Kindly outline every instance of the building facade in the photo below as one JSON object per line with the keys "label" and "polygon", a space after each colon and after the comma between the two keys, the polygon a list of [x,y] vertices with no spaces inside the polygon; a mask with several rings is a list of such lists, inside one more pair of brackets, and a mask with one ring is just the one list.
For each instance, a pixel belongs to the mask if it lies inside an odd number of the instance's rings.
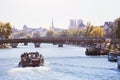
{"label": "building facade", "polygon": [[82,19],[78,19],[76,23],[76,19],[70,19],[69,29],[86,29],[86,25],[84,24]]}

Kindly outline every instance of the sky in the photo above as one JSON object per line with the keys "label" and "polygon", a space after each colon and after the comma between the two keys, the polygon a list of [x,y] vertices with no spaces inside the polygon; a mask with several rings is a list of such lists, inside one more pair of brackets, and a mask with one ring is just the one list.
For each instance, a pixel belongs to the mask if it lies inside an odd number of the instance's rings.
{"label": "sky", "polygon": [[119,11],[120,5],[119,6],[120,0],[0,0],[0,22],[10,22],[14,27],[18,29],[22,29],[25,24],[29,27],[33,28],[37,28],[41,27],[46,28],[48,29],[51,25],[52,19],[54,23],[54,26],[60,28],[67,29],[70,23],[70,19],[77,19],[75,20],[82,19],[85,25],[87,22],[91,22],[91,24],[96,25],[103,25],[105,21],[113,21],[117,18],[120,17],[120,9]]}

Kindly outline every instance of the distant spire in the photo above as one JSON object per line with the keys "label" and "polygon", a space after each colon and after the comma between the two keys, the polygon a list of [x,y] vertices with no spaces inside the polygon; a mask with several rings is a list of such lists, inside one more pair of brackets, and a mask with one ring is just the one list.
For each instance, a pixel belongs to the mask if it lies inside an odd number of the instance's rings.
{"label": "distant spire", "polygon": [[51,26],[53,30],[54,28],[54,26],[53,19],[52,17],[52,21]]}
{"label": "distant spire", "polygon": [[52,19],[51,25],[50,29],[53,30],[54,30],[55,26],[54,28],[53,17]]}

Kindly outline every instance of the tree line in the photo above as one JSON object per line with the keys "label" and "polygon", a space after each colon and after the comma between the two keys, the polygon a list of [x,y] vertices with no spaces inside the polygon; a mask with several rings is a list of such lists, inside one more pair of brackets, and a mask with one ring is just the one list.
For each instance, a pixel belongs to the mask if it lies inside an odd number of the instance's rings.
{"label": "tree line", "polygon": [[104,30],[105,29],[99,26],[94,26],[90,24],[87,24],[87,29],[86,30],[84,29],[73,29],[67,30],[63,30],[60,32],[58,32],[58,33],[53,30],[48,30],[47,34],[45,35],[48,37],[63,37],[76,38],[103,38],[105,33]]}
{"label": "tree line", "polygon": [[[77,38],[104,38],[105,36],[104,37],[105,33],[104,28],[101,26],[95,26],[90,24],[90,23],[91,22],[87,23],[87,28],[85,29],[75,29],[63,30],[60,32],[56,32],[53,30],[48,30],[46,34],[47,37],[62,37]],[[6,23],[0,22],[0,38],[7,38],[5,39],[9,38],[12,32],[12,25],[8,22]],[[120,18],[117,18],[114,22],[114,32],[115,38],[120,39]],[[24,33],[20,31],[16,33],[14,33],[14,37],[18,38],[22,36],[24,38],[33,38],[31,37],[33,36],[28,33]]]}

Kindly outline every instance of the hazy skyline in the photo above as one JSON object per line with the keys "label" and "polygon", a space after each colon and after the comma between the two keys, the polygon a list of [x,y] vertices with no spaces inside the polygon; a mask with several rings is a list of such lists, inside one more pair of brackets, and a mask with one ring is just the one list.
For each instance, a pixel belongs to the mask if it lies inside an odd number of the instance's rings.
{"label": "hazy skyline", "polygon": [[103,25],[105,21],[113,21],[117,18],[120,17],[120,9],[119,11],[120,5],[119,6],[120,0],[0,0],[0,22],[9,22],[17,28],[20,29],[22,29],[23,25],[25,24],[29,26],[30,27],[36,28],[36,27],[40,28],[39,27],[49,28],[51,25],[52,19],[53,19],[55,27],[64,28],[68,28],[69,24],[69,20],[72,19],[81,19],[85,22],[83,23],[86,24],[88,20],[89,21],[94,25]]}

